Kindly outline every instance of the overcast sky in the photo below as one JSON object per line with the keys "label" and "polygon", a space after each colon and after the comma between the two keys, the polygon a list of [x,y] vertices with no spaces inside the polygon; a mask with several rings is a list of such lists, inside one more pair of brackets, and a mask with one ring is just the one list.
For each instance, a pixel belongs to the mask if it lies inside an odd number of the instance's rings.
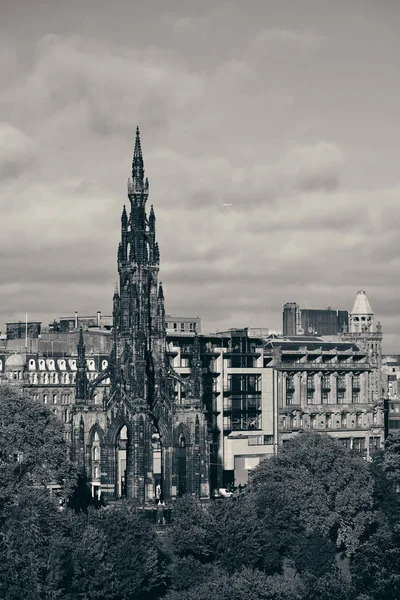
{"label": "overcast sky", "polygon": [[68,0],[1,0],[0,15],[0,322],[28,317],[46,323],[64,314],[111,312],[122,206],[126,200],[126,181],[129,176],[136,124],[140,125],[146,172],[150,182],[150,202],[154,203],[161,254],[161,272],[168,313],[202,317],[202,331],[248,326],[281,329],[282,304],[291,300],[313,308],[351,309],[358,289],[365,289],[376,316],[383,325],[386,352],[400,351],[400,224],[400,3],[395,0],[270,0],[198,1]]}

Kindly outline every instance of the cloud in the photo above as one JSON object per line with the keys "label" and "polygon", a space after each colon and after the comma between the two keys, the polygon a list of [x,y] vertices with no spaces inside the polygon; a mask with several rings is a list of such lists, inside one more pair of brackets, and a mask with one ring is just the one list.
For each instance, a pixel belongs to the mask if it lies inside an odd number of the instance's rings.
{"label": "cloud", "polygon": [[[313,134],[308,136],[310,117],[302,103],[302,88],[274,75],[270,62],[264,61],[266,45],[311,50],[322,41],[307,32],[265,30],[245,51],[219,57],[210,69],[197,69],[174,52],[154,47],[135,48],[76,36],[46,36],[38,46],[28,76],[22,75],[0,91],[0,102],[8,119],[0,128],[1,219],[0,223],[1,317],[5,320],[23,317],[26,311],[48,323],[61,313],[110,311],[116,271],[116,252],[120,234],[120,213],[126,197],[135,126],[141,126],[145,165],[157,219],[157,233],[161,250],[161,272],[168,313],[201,315],[204,331],[239,326],[280,327],[283,302],[308,300],[309,305],[351,309],[357,289],[366,289],[377,315],[395,315],[396,305],[383,302],[386,293],[398,297],[395,279],[399,249],[396,220],[400,187],[368,189],[368,184],[354,188],[348,184],[349,165],[355,156],[338,134],[315,116]],[[400,327],[392,320],[389,325],[400,335]],[[189,29],[194,23],[182,21],[179,26]]]}
{"label": "cloud", "polygon": [[261,46],[272,43],[285,45],[297,49],[307,49],[315,47],[324,41],[324,37],[321,35],[309,30],[272,29],[265,29],[257,35],[254,41],[254,47]]}
{"label": "cloud", "polygon": [[0,179],[5,180],[14,179],[20,176],[23,172],[32,167],[35,157],[35,149],[33,140],[23,132],[10,124],[5,122],[0,122]]}

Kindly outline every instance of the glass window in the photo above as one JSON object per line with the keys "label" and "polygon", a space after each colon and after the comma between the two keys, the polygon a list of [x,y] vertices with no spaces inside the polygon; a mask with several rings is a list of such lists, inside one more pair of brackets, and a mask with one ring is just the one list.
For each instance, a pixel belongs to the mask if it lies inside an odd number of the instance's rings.
{"label": "glass window", "polygon": [[357,451],[362,452],[365,450],[365,438],[354,438],[353,441],[353,449]]}
{"label": "glass window", "polygon": [[260,436],[250,436],[248,439],[248,445],[250,446],[259,445],[263,445],[263,436],[259,435]]}
{"label": "glass window", "polygon": [[324,404],[328,404],[329,400],[329,390],[325,388],[321,390],[321,403]]}
{"label": "glass window", "polygon": [[344,404],[345,402],[345,390],[342,388],[338,388],[337,391],[337,403],[340,404]]}

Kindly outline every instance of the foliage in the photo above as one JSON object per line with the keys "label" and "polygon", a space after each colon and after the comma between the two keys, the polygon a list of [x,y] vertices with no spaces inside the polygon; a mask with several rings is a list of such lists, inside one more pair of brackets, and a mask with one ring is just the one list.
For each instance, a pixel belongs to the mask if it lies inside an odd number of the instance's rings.
{"label": "foliage", "polygon": [[211,508],[212,520],[215,524],[213,534],[215,554],[217,563],[228,572],[232,573],[245,567],[253,569],[260,569],[267,573],[273,573],[279,571],[281,567],[281,545],[279,537],[275,535],[274,527],[264,527],[255,510],[252,496],[246,494],[236,499],[218,501],[214,502]]}
{"label": "foliage", "polygon": [[213,514],[208,505],[202,505],[196,502],[189,496],[183,496],[176,501],[174,505],[171,535],[174,545],[175,552],[180,556],[191,556],[202,562],[212,561],[215,557],[215,530],[216,524]]}
{"label": "foliage", "polygon": [[63,486],[68,494],[75,481],[75,473],[72,465],[68,457],[68,448],[64,438],[63,426],[51,412],[44,406],[27,397],[23,397],[15,390],[6,386],[0,386],[0,500],[5,501],[25,486],[44,485],[54,482]]}
{"label": "foliage", "polygon": [[288,547],[293,544],[292,528],[304,530],[307,534],[316,531],[329,538],[350,556],[354,553],[376,519],[374,500],[374,481],[368,465],[359,455],[346,449],[337,441],[324,434],[304,433],[286,443],[278,455],[261,463],[254,471],[251,481],[251,488],[257,512],[265,521],[274,522],[276,518],[281,519],[284,513],[286,524],[282,521],[282,527],[288,537]]}
{"label": "foliage", "polygon": [[173,560],[170,566],[170,588],[173,590],[188,590],[212,580],[219,580],[221,577],[226,575],[226,573],[215,565],[210,563],[202,563],[191,556],[183,557],[178,560]]}

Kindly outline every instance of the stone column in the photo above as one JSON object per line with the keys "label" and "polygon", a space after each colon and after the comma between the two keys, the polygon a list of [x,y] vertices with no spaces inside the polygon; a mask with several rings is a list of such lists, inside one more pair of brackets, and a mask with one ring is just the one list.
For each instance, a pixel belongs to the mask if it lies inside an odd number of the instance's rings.
{"label": "stone column", "polygon": [[338,374],[339,373],[335,372],[330,375],[330,380],[331,390],[329,396],[329,404],[337,404],[337,382]]}
{"label": "stone column", "polygon": [[294,400],[293,404],[298,405],[302,404],[301,403],[301,373],[299,372],[294,374],[294,389],[295,387],[294,394]]}
{"label": "stone column", "polygon": [[321,404],[321,396],[322,376],[322,372],[319,372],[315,374],[315,385],[314,400],[314,404]]}
{"label": "stone column", "polygon": [[279,394],[282,400],[281,408],[282,406],[282,408],[286,407],[286,389],[287,373],[285,372],[281,372],[281,379],[280,377],[281,385],[281,393]]}
{"label": "stone column", "polygon": [[307,373],[308,372],[304,371],[300,374],[300,405],[303,407],[307,405]]}
{"label": "stone column", "polygon": [[347,404],[351,404],[352,402],[352,374],[350,373],[346,373],[345,378],[346,384],[345,399],[345,403]]}
{"label": "stone column", "polygon": [[370,401],[368,397],[368,372],[361,372],[360,375],[360,403],[364,404],[368,404]]}

